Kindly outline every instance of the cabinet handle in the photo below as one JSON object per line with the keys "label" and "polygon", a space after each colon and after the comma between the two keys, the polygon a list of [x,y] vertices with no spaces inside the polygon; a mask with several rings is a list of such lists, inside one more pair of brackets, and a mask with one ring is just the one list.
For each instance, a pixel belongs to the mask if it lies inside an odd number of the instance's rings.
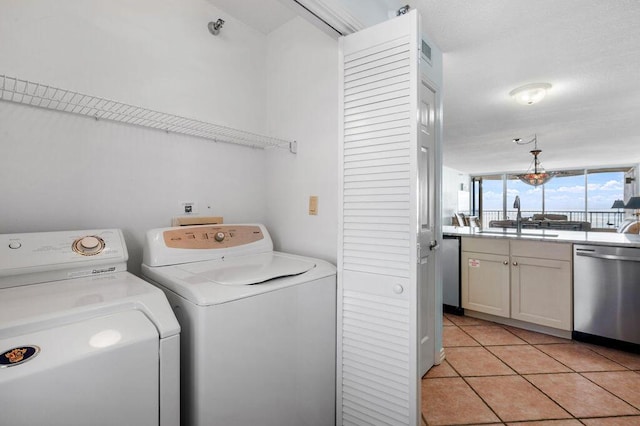
{"label": "cabinet handle", "polygon": [[503,264],[505,265],[508,265],[509,262],[505,260],[504,262],[503,260]]}
{"label": "cabinet handle", "polygon": [[514,261],[513,264],[513,266],[518,266],[518,262]]}

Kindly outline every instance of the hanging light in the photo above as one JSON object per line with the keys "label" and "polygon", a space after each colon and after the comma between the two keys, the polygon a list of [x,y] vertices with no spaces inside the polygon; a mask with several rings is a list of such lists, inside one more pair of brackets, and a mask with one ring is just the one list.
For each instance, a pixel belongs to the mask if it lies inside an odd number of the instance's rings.
{"label": "hanging light", "polygon": [[540,163],[538,155],[543,151],[537,148],[537,136],[534,134],[534,138],[526,142],[519,138],[512,140],[520,145],[527,144],[534,142],[534,149],[529,152],[534,156],[534,158],[527,172],[523,174],[516,175],[517,178],[528,185],[537,186],[544,184],[554,177],[553,173],[546,172]]}

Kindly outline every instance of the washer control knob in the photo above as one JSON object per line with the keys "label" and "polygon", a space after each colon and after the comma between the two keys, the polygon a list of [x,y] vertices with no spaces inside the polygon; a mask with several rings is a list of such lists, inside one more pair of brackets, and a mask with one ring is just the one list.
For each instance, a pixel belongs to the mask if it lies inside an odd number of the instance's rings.
{"label": "washer control knob", "polygon": [[393,288],[394,293],[399,294],[403,293],[404,290],[402,285],[398,284],[395,284]]}
{"label": "washer control knob", "polygon": [[86,236],[75,240],[72,246],[73,250],[78,253],[82,255],[89,256],[93,255],[98,254],[104,249],[105,245],[104,240],[98,237],[94,236]]}
{"label": "washer control knob", "polygon": [[219,242],[221,242],[225,239],[225,235],[224,232],[217,232],[214,237],[215,240]]}
{"label": "washer control knob", "polygon": [[21,243],[18,241],[11,241],[8,246],[9,246],[10,249],[17,249],[21,248]]}

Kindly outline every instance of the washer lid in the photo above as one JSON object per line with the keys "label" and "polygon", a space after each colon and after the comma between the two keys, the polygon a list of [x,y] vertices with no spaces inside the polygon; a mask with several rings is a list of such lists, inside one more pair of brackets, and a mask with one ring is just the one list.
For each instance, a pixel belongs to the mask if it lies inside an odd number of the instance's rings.
{"label": "washer lid", "polygon": [[303,274],[317,266],[314,262],[308,260],[281,256],[272,252],[247,256],[224,258],[220,260],[179,265],[177,268],[194,275],[191,280],[198,281],[209,281],[224,285],[235,286],[260,284],[273,279]]}

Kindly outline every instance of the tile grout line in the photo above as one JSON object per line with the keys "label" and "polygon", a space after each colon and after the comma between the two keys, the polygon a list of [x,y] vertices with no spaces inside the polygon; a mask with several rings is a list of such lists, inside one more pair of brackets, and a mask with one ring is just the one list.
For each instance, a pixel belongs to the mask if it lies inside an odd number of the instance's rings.
{"label": "tile grout line", "polygon": [[[615,398],[620,400],[638,411],[636,415],[640,415],[640,410],[628,401],[617,395],[585,376],[583,373],[602,373],[621,372],[632,371],[632,370],[610,358],[603,355],[585,345],[577,344],[581,347],[584,347],[594,353],[616,364],[625,369],[626,370],[609,370],[587,371],[579,371],[567,365],[552,355],[545,352],[534,345],[530,345],[536,349],[568,368],[574,373],[584,378],[609,394]],[[538,373],[539,375],[546,374],[562,374],[560,373]],[[537,388],[534,384],[530,382],[533,386]],[[610,417],[619,417],[617,416],[607,416]],[[539,390],[544,393],[540,388]],[[528,381],[526,377],[524,377]]]}
{"label": "tile grout line", "polygon": [[[582,374],[583,373],[610,373],[627,372],[625,371],[592,371],[590,372],[577,372],[579,375],[611,395],[616,398],[622,401],[638,412],[635,416],[640,416],[640,409],[622,397],[615,394]],[[626,371],[631,371],[630,369]]]}
{"label": "tile grout line", "polygon": [[[503,375],[481,376],[464,376],[450,363],[447,364],[455,371],[464,382],[478,397],[496,416],[502,423],[506,425],[507,421],[503,419],[466,379],[466,377],[501,377],[514,376],[512,375]],[[522,377],[525,381],[530,382],[507,364],[501,358],[494,354],[480,342],[470,336],[470,337],[478,342],[482,348],[494,356],[518,376]],[[546,394],[542,392],[547,398],[555,404],[563,411],[570,415],[574,419],[579,420],[571,413]],[[534,346],[522,339],[526,344],[512,345],[501,345],[504,346]],[[563,420],[563,419],[546,419],[530,420],[531,421]],[[503,328],[508,332],[515,336],[515,334],[510,332],[508,329]],[[456,325],[461,331],[466,333],[465,331]],[[445,351],[445,361],[446,359],[446,349]],[[534,384],[534,388],[538,388]]]}
{"label": "tile grout line", "polygon": [[[507,424],[494,410],[478,393],[465,378],[452,364],[448,362],[449,366],[453,369],[474,394],[476,394],[478,397],[485,405],[496,417],[502,424]],[[475,341],[483,348],[482,344],[475,339],[464,331],[459,326],[455,325],[458,329]],[[446,348],[445,350],[445,361],[446,359]],[[473,347],[478,347],[476,346],[470,346]],[[486,423],[489,424],[491,423]]]}
{"label": "tile grout line", "polygon": [[[521,374],[514,370],[518,376],[525,380],[526,382],[531,384],[533,387],[539,391],[552,402],[563,411],[570,415],[574,419],[578,420],[571,412],[563,407],[556,401],[548,395],[538,388]],[[534,345],[523,339],[518,336],[510,330],[503,327],[507,332],[517,337],[525,342],[525,345],[512,345],[515,346],[527,346],[532,347],[536,349]],[[555,420],[557,419],[541,419],[541,421]],[[502,361],[502,359],[496,355],[496,357]],[[571,369],[573,371],[570,367],[566,366],[566,367]],[[555,360],[552,356],[551,358]]]}
{"label": "tile grout line", "polygon": [[[555,357],[554,356],[543,351],[534,344],[527,342],[527,344],[536,350],[552,359],[570,370],[570,372],[542,373],[528,374],[531,375],[542,375],[565,374],[577,374],[593,383],[597,386],[616,398],[621,400],[633,408],[636,408],[626,401],[593,382],[576,370]],[[539,388],[525,376],[518,373],[521,377],[529,383],[563,410],[573,417],[577,421],[585,425],[580,419],[545,392]],[[612,360],[610,360],[623,367],[627,368]],[[605,416],[607,417],[618,417],[616,416]],[[591,351],[599,355],[596,351]],[[506,329],[508,332],[512,332],[510,330]],[[569,341],[573,343],[573,340]],[[587,347],[587,349],[591,349]]]}
{"label": "tile grout line", "polygon": [[[483,344],[467,332],[459,325],[447,318],[452,324],[445,327],[455,327],[469,337],[511,370],[518,376],[522,377],[523,379],[551,401],[562,410],[572,417],[569,419],[553,419],[525,420],[516,420],[516,422],[528,422],[558,420],[575,420],[581,424],[587,424],[581,419],[588,419],[630,417],[640,417],[640,410],[623,398],[616,395],[583,375],[583,373],[596,373],[625,372],[630,371],[636,373],[638,372],[605,355],[598,352],[586,345],[581,345],[590,351],[622,367],[624,370],[588,371],[582,372],[578,371],[561,361],[552,355],[545,352],[536,346],[551,346],[559,344],[581,343],[570,340],[566,343],[556,342],[534,344],[529,342],[502,325],[496,323],[496,326],[508,332],[519,339],[523,340],[526,344],[487,345],[490,346],[514,346],[531,347],[570,370],[567,372],[533,373],[528,375],[577,374],[604,391],[637,411],[639,414],[629,414],[596,416],[581,418],[577,417],[529,380],[511,367],[501,358],[490,350]],[[466,379],[468,377],[503,377],[514,376],[505,374],[485,376],[463,376],[452,364],[447,361],[449,366],[478,397],[485,405],[503,424],[507,423],[478,393]],[[449,348],[474,348],[479,346],[449,346]],[[425,376],[423,380],[438,378],[456,378],[454,377],[434,377],[430,378]],[[468,324],[468,327],[478,326],[486,324]],[[429,425],[423,412],[421,411],[422,416],[426,424]],[[445,349],[445,362],[446,360],[446,347]]]}

